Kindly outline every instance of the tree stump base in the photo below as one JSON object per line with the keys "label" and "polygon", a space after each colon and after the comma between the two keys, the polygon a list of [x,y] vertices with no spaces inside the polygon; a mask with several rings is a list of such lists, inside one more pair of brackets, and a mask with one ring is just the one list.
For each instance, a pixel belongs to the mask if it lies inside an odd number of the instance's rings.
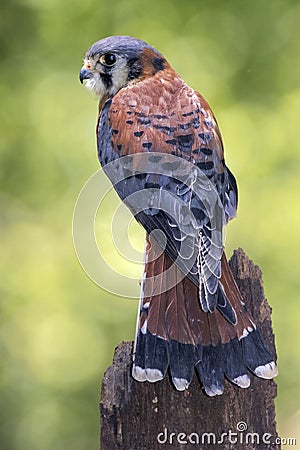
{"label": "tree stump base", "polygon": [[[225,380],[225,387],[223,395],[209,398],[202,389],[196,373],[188,390],[183,392],[176,391],[168,377],[161,381],[153,384],[148,382],[140,383],[134,380],[131,375],[133,342],[122,342],[116,349],[112,366],[106,370],[103,381],[100,407],[101,413],[101,450],[167,450],[218,449],[227,450],[281,449],[280,445],[276,443],[277,433],[276,428],[274,400],[277,394],[276,383],[272,380],[264,380],[251,375],[251,386],[247,389],[241,389]],[[245,302],[253,317],[272,355],[276,358],[271,319],[271,309],[264,296],[261,270],[245,255],[242,249],[235,251],[230,261],[230,265]]]}

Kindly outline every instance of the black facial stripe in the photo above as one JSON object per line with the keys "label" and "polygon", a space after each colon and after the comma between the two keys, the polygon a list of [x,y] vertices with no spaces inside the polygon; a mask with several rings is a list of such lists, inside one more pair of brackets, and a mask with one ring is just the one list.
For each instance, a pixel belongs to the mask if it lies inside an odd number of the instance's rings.
{"label": "black facial stripe", "polygon": [[154,69],[153,74],[157,73],[157,72],[165,69],[165,63],[166,61],[162,58],[157,57],[152,59],[152,64]]}
{"label": "black facial stripe", "polygon": [[109,89],[112,85],[112,78],[110,74],[108,73],[101,73],[100,75],[102,80],[104,84],[106,89]]}
{"label": "black facial stripe", "polygon": [[128,80],[131,80],[139,78],[142,73],[142,67],[140,63],[138,58],[133,58],[128,60],[128,66],[129,70],[128,75]]}

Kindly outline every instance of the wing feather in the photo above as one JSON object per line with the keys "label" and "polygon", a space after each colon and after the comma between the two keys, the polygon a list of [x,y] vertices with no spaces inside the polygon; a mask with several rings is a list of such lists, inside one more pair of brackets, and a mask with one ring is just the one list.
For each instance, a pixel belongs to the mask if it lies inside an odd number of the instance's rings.
{"label": "wing feather", "polygon": [[[235,179],[225,165],[222,140],[217,123],[207,103],[202,96],[189,87],[170,69],[164,73],[164,77],[156,76],[120,90],[112,99],[108,100],[100,113],[97,131],[99,161],[112,181],[117,192],[149,234],[154,230],[158,229],[162,231],[165,237],[157,242],[195,285],[200,287],[200,302],[204,310],[214,311],[219,299],[222,304],[224,296],[218,292],[221,273],[221,260],[223,251],[222,228],[228,220],[234,217],[237,205],[237,191]],[[115,169],[116,177],[109,168],[109,163],[120,159],[125,156],[125,162]],[[136,192],[144,192],[138,201],[131,200]],[[211,193],[216,193],[215,206],[208,200]],[[162,158],[162,154],[176,157],[175,161]],[[185,169],[187,160],[197,170]],[[183,180],[177,177],[178,169],[183,171]],[[191,259],[193,264],[186,268]],[[168,205],[167,210],[160,205]]]}

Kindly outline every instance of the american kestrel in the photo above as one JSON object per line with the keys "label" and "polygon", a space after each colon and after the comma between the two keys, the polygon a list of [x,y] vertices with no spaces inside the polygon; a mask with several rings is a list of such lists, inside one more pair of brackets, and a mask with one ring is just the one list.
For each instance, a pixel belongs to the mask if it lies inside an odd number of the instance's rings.
{"label": "american kestrel", "polygon": [[270,379],[277,375],[277,367],[265,345],[243,301],[233,277],[223,249],[222,228],[236,213],[238,198],[237,185],[233,175],[225,164],[221,134],[214,116],[207,102],[198,92],[189,87],[157,50],[141,40],[126,36],[112,36],[94,43],[86,53],[79,80],[100,99],[97,129],[97,145],[100,164],[113,183],[115,190],[146,231],[145,263],[141,286],[141,292],[132,370],[135,380],[154,382],[161,380],[169,369],[174,386],[179,392],[188,389],[195,367],[206,393],[210,396],[223,394],[225,376],[240,388],[247,388],[250,383],[249,370],[261,378]]}

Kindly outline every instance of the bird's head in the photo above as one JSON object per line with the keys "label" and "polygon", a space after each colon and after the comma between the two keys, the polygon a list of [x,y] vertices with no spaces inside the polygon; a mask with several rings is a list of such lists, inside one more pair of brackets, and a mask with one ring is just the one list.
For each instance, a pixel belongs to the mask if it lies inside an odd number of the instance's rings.
{"label": "bird's head", "polygon": [[80,79],[81,83],[85,82],[86,87],[100,97],[100,101],[103,97],[111,97],[122,88],[126,86],[140,81],[148,77],[153,75],[169,66],[164,57],[156,50],[144,41],[127,36],[112,36],[99,41],[93,44],[86,53],[84,60],[84,64],[80,72]]}

